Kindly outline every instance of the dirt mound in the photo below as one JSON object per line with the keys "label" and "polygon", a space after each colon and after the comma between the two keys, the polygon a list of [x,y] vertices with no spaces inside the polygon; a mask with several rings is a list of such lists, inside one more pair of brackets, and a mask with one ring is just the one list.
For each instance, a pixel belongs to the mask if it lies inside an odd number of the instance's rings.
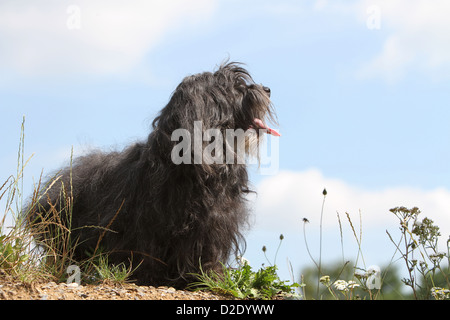
{"label": "dirt mound", "polygon": [[46,282],[42,282],[26,283],[14,280],[4,275],[0,275],[0,300],[223,300],[227,298],[205,292],[194,292],[179,290],[169,287],[138,286],[134,284],[129,284],[111,285],[107,284],[95,285],[79,285],[75,283],[68,284],[64,283]]}

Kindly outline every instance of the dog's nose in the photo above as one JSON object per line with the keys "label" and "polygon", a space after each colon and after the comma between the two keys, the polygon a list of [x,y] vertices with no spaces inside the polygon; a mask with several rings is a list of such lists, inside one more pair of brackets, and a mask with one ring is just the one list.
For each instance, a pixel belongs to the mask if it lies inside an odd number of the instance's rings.
{"label": "dog's nose", "polygon": [[271,91],[270,88],[263,86],[263,90],[269,95],[270,98]]}

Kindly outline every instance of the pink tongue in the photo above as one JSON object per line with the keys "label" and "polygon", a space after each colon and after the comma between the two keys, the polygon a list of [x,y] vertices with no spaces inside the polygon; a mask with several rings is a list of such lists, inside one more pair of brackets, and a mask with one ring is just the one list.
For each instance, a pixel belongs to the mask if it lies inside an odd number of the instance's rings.
{"label": "pink tongue", "polygon": [[281,136],[281,134],[275,130],[268,127],[262,122],[263,121],[255,117],[254,122],[254,123],[258,125],[260,128],[268,130],[267,131],[267,133],[276,136]]}

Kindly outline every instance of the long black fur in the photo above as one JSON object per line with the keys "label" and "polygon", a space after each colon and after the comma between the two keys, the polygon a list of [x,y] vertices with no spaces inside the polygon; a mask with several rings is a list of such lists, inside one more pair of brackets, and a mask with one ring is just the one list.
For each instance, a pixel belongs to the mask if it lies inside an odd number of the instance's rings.
{"label": "long black fur", "polygon": [[[100,244],[102,250],[110,253],[108,262],[117,264],[132,259],[134,266],[142,262],[133,275],[139,284],[184,286],[193,280],[191,274],[201,270],[220,269],[220,262],[226,263],[230,257],[246,246],[242,232],[248,221],[249,211],[246,196],[250,191],[246,164],[174,164],[171,159],[172,148],[180,141],[171,141],[173,130],[185,128],[193,135],[193,121],[202,121],[203,130],[215,127],[225,134],[226,129],[247,129],[257,127],[254,122],[255,118],[275,121],[270,99],[270,89],[254,83],[249,73],[238,63],[228,63],[220,66],[216,72],[206,72],[186,77],[174,91],[169,102],[154,120],[152,125],[153,129],[146,141],[131,146],[120,152],[107,153],[99,151],[75,159],[72,166],[62,170],[57,180],[46,183],[46,194],[41,194],[38,207],[29,211],[29,221],[37,221],[49,211],[56,208],[63,215],[63,195],[71,194],[73,198],[71,224],[73,238],[78,240],[74,259],[81,260]],[[257,131],[254,138],[249,140],[249,144],[258,144],[260,137]],[[51,234],[44,234],[42,241],[48,240]]]}

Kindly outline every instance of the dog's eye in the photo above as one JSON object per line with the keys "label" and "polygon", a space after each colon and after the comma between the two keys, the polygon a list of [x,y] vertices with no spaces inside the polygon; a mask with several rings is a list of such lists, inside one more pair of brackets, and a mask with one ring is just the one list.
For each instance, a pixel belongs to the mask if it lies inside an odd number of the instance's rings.
{"label": "dog's eye", "polygon": [[261,90],[261,89],[266,92],[269,96],[270,97],[271,92],[270,88],[262,85],[261,85],[252,84],[248,86],[248,89],[256,89],[254,88]]}

